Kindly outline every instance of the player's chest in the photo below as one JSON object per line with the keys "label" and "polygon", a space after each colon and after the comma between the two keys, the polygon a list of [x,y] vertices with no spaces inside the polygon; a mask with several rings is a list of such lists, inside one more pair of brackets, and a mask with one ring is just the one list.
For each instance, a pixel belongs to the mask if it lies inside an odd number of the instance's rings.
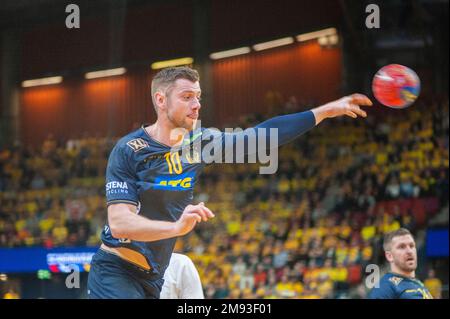
{"label": "player's chest", "polygon": [[402,287],[401,298],[404,299],[432,299],[432,297],[430,293],[427,288],[422,285],[412,284],[410,285],[404,285],[404,287]]}
{"label": "player's chest", "polygon": [[181,152],[164,152],[160,153],[152,153],[146,154],[139,159],[136,171],[140,182],[149,185],[152,189],[171,190],[186,190],[192,188],[200,171],[202,166],[195,154],[185,154]]}

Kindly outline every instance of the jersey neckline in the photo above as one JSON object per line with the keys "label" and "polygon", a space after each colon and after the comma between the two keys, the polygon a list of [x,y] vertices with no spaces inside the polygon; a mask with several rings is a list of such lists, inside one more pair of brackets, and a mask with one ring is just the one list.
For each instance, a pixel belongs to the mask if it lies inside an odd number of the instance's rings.
{"label": "jersey neckline", "polygon": [[420,280],[415,277],[409,277],[404,275],[389,271],[388,273],[394,276],[400,277],[404,279],[407,279],[420,282]]}
{"label": "jersey neckline", "polygon": [[142,123],[141,128],[144,132],[147,138],[156,143],[166,148],[178,150],[186,146],[185,142],[186,140],[186,136],[188,136],[189,140],[189,144],[193,142],[197,137],[202,135],[201,129],[200,128],[200,132],[195,133],[196,131],[197,130],[190,131],[183,139],[182,143],[178,145],[174,146],[170,146],[164,143],[158,141],[151,136],[145,128],[151,125],[149,124],[143,124]]}
{"label": "jersey neckline", "polygon": [[145,133],[146,136],[152,141],[166,148],[172,149],[174,147],[172,147],[168,145],[158,141],[152,137],[150,135],[146,130],[145,128],[148,126],[150,126],[150,124],[145,125],[144,123],[141,127],[141,128]]}

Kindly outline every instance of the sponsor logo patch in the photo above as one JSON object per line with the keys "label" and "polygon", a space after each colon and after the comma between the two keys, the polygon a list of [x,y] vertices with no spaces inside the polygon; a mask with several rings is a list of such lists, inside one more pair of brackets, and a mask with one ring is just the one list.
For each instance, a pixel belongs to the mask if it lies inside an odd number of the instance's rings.
{"label": "sponsor logo patch", "polygon": [[188,174],[183,174],[172,177],[164,176],[156,177],[153,188],[161,190],[178,191],[188,190],[193,188],[194,180],[194,173],[186,173]]}
{"label": "sponsor logo patch", "polygon": [[398,277],[394,277],[396,276],[389,278],[389,282],[390,280],[394,285],[398,286],[399,284],[403,279]]}
{"label": "sponsor logo patch", "polygon": [[108,182],[105,187],[106,189],[106,194],[110,195],[111,194],[128,194],[128,186],[126,182],[112,181],[110,182]]}
{"label": "sponsor logo patch", "polygon": [[136,138],[138,139],[134,139],[127,142],[127,145],[131,148],[132,148],[134,152],[137,152],[142,149],[148,146],[148,143],[144,140],[140,138]]}

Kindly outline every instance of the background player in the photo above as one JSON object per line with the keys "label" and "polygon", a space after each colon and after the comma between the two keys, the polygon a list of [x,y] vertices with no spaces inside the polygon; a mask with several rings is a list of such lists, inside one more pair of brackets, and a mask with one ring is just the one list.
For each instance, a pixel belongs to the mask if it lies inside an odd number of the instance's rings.
{"label": "background player", "polygon": [[171,257],[169,265],[164,274],[164,284],[161,291],[160,298],[163,299],[204,299],[204,294],[199,274],[192,260],[187,256],[183,254],[173,253]]}
{"label": "background player", "polygon": [[432,299],[431,294],[421,281],[415,278],[415,271],[417,267],[417,253],[415,241],[410,231],[404,228],[386,234],[383,245],[386,258],[390,265],[390,272],[384,275],[379,282],[379,288],[373,288],[368,297],[374,299]]}

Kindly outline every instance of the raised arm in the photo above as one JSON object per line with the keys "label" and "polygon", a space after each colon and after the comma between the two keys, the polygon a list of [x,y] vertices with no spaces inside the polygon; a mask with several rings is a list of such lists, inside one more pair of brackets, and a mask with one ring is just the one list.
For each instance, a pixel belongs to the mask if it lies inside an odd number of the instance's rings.
{"label": "raised arm", "polygon": [[361,94],[352,94],[354,95],[344,97],[340,99],[315,108],[309,111],[274,117],[254,127],[255,128],[278,128],[278,135],[279,145],[284,144],[301,135],[317,125],[325,119],[345,115],[355,118],[359,116],[363,117],[367,116],[366,112],[361,109],[359,105],[372,105],[372,102],[365,96]]}
{"label": "raised arm", "polygon": [[[220,139],[215,140],[221,144],[224,156],[229,152],[233,152],[236,145],[246,145],[243,149],[244,154],[249,154],[256,153],[258,147],[262,147],[257,142],[260,135],[264,134],[266,140],[263,148],[272,148],[274,146],[278,147],[291,141],[313,128],[325,119],[346,115],[354,118],[367,116],[366,112],[359,107],[362,106],[370,106],[372,103],[369,98],[361,94],[352,94],[352,95],[344,97],[307,111],[274,117],[244,131],[232,133],[223,133]],[[276,143],[269,142],[273,136],[276,131]]]}

